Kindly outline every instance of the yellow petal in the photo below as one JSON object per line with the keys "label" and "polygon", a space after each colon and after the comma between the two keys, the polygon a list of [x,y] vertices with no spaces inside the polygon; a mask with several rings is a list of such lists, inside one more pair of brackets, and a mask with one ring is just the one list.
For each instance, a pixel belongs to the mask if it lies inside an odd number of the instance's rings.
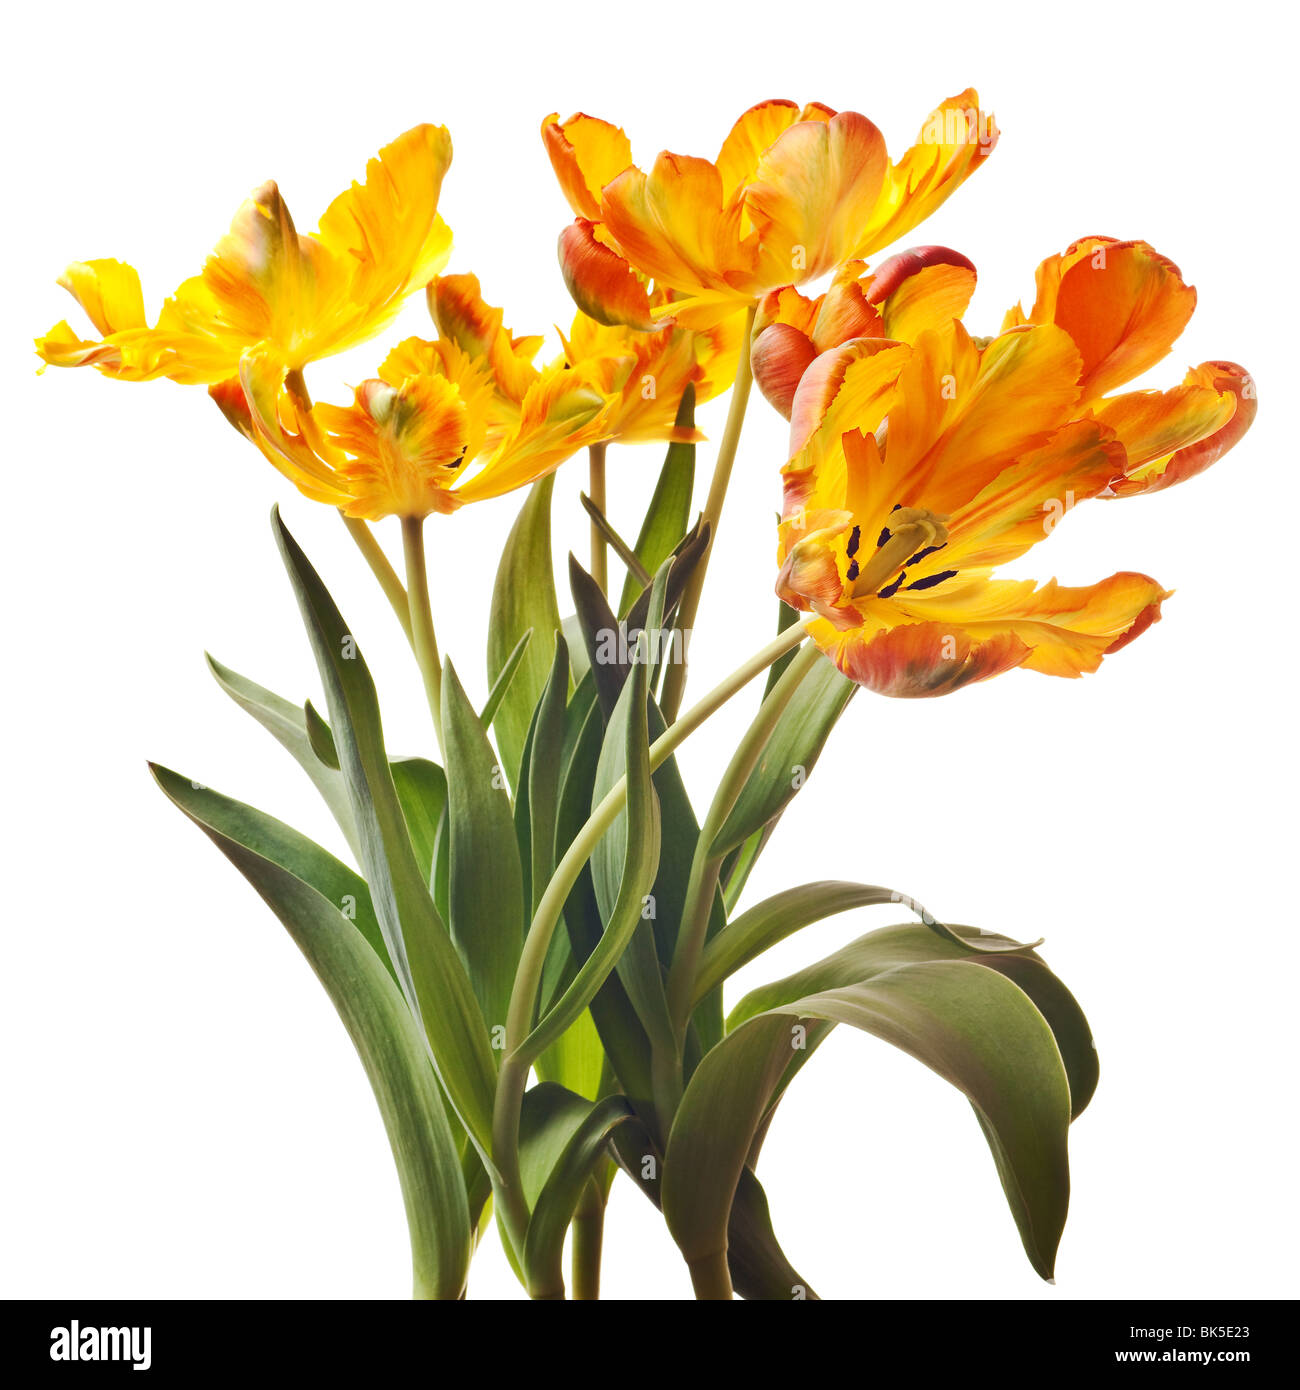
{"label": "yellow petal", "polygon": [[593,222],[600,220],[600,194],[605,185],[633,164],[630,142],[622,129],[600,119],[579,112],[561,124],[555,112],[543,121],[541,130],[547,153],[565,196],[576,215]]}

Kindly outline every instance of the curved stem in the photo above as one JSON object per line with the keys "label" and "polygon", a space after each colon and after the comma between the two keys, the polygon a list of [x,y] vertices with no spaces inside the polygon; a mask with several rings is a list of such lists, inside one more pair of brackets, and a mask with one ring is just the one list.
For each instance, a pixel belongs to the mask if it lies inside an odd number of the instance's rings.
{"label": "curved stem", "polygon": [[[588,496],[593,504],[603,516],[607,512],[605,463],[606,455],[606,442],[599,442],[589,446],[589,479]],[[591,574],[604,593],[608,588],[608,573],[606,539],[600,527],[593,521],[591,525]]]}
{"label": "curved stem", "polygon": [[733,1297],[733,1290],[728,1263],[727,1252],[723,1251],[687,1261],[697,1300],[730,1301]]}
{"label": "curved stem", "polygon": [[[676,623],[688,643],[696,618],[710,558],[716,542],[718,528],[752,384],[750,357],[750,339],[757,306],[750,306],[742,334],[740,356],[727,420],[720,446],[703,514],[710,527],[709,544],[690,579],[679,606]],[[666,675],[661,709],[666,722],[671,724],[675,719],[683,697],[686,675],[686,664],[684,660],[670,667]]]}
{"label": "curved stem", "polygon": [[422,518],[402,517],[402,526],[412,642],[423,679],[431,716],[440,752],[444,752],[441,705],[441,685],[442,671],[430,605],[424,547]]}
{"label": "curved stem", "polygon": [[340,511],[342,521],[374,575],[400,624],[408,642],[414,647],[414,639],[407,591],[387,556],[364,520],[350,517]]}
{"label": "curved stem", "polygon": [[605,1200],[599,1180],[593,1176],[586,1185],[572,1224],[572,1299],[580,1301],[599,1300],[600,1279],[605,1211]]}
{"label": "curved stem", "polygon": [[[622,776],[596,806],[563,855],[537,905],[517,967],[507,1015],[505,1050],[498,1077],[493,1118],[492,1158],[500,1176],[496,1199],[509,1237],[517,1247],[527,1229],[528,1214],[519,1167],[519,1133],[521,1106],[529,1069],[517,1051],[530,1032],[547,953],[566,900],[597,844],[625,807],[628,781]],[[793,624],[745,662],[666,730],[649,748],[649,765],[652,772],[664,763],[684,740],[752,679],[806,639],[802,624]]]}
{"label": "curved stem", "polygon": [[815,643],[809,643],[788,665],[765,700],[736,749],[721,780],[701,828],[691,866],[678,936],[668,980],[667,1000],[679,1051],[689,1019],[696,973],[707,930],[724,855],[711,853],[710,847],[723,828],[759,760],[775,726],[806,675],[822,656]]}

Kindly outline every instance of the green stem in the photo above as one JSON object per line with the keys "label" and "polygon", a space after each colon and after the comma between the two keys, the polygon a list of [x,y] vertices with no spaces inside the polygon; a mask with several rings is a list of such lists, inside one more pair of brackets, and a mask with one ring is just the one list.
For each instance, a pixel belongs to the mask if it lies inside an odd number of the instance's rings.
{"label": "green stem", "polygon": [[725,855],[710,853],[710,847],[723,828],[764,751],[773,730],[803,680],[822,655],[815,643],[809,643],[785,668],[738,745],[716,791],[701,828],[691,866],[678,936],[668,980],[667,1001],[679,1052],[688,1023],[700,955],[703,949],[720,871]]}
{"label": "green stem", "polygon": [[[521,1106],[530,1064],[520,1058],[517,1051],[530,1032],[547,953],[566,900],[597,844],[625,807],[628,780],[623,775],[596,806],[563,855],[539,900],[521,952],[507,1014],[505,1050],[499,1073],[494,1105],[492,1159],[498,1171],[497,1203],[508,1235],[516,1249],[521,1249],[529,1220],[519,1167],[519,1133]],[[805,639],[803,624],[794,624],[737,668],[713,690],[675,722],[649,748],[649,765],[652,772],[664,763],[684,740],[752,679]]]}
{"label": "green stem", "polygon": [[[741,351],[728,416],[703,514],[710,527],[710,538],[706,549],[689,581],[679,606],[675,624],[689,642],[697,614],[711,554],[716,542],[718,528],[752,385],[750,358],[750,339],[757,306],[751,306],[748,311],[741,341]],[[661,710],[666,721],[670,724],[675,720],[683,698],[687,665],[684,660],[670,667],[666,675]]]}
{"label": "green stem", "polygon": [[687,1261],[697,1300],[729,1301],[734,1297],[726,1250]]}
{"label": "green stem", "polygon": [[414,647],[414,637],[407,591],[387,556],[364,520],[350,517],[340,511],[340,517],[375,577],[394,612],[409,643]]}
{"label": "green stem", "polygon": [[[599,442],[589,446],[589,478],[588,497],[603,516],[607,510],[605,465],[606,457],[606,442]],[[591,574],[603,592],[608,590],[608,574],[606,540],[604,533],[593,519],[591,526]]]}
{"label": "green stem", "polygon": [[600,1279],[605,1211],[605,1200],[599,1180],[595,1176],[587,1182],[572,1224],[572,1299],[580,1301],[599,1300]]}
{"label": "green stem", "polygon": [[441,695],[442,671],[430,604],[423,536],[423,518],[402,517],[402,526],[412,640],[417,662],[420,668],[439,749],[445,755],[442,724]]}

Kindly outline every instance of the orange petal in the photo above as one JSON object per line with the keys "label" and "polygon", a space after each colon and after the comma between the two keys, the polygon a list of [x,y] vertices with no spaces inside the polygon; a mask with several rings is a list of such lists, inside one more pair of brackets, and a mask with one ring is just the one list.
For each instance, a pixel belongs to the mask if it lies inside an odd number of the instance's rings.
{"label": "orange petal", "polygon": [[842,633],[824,619],[809,623],[809,632],[845,676],[876,693],[892,697],[921,698],[945,695],[1023,664],[1030,653],[1030,647],[1011,631],[979,637],[961,629],[934,623],[914,623]]}
{"label": "orange petal", "polygon": [[865,256],[906,234],[938,208],[981,164],[997,143],[998,130],[991,114],[980,109],[977,92],[970,89],[942,103],[925,121],[915,145],[897,162],[888,166],[877,205],[860,229],[853,256]]}
{"label": "orange petal", "polygon": [[744,205],[763,245],[762,277],[769,286],[810,280],[857,256],[861,227],[869,221],[880,194],[889,161],[882,134],[868,119],[854,112],[841,112],[829,121],[802,121],[789,127],[760,157],[752,182],[744,191]]}
{"label": "orange petal", "polygon": [[531,362],[537,347],[537,339],[515,337],[504,325],[504,310],[488,305],[483,298],[477,277],[471,274],[436,277],[427,288],[428,305],[441,337],[456,343],[470,359],[485,359],[490,366],[497,389],[510,401],[518,403],[539,374]]}
{"label": "orange petal", "polygon": [[597,239],[593,223],[580,217],[562,232],[559,241],[559,260],[566,284],[574,301],[582,312],[599,323],[612,326],[622,324],[645,331],[658,327],[651,313],[651,297],[647,286],[628,262]]}
{"label": "orange petal", "polygon": [[546,150],[563,192],[576,216],[595,222],[600,220],[600,197],[603,187],[633,163],[630,142],[622,129],[600,119],[579,113],[561,123],[554,112],[543,121],[541,131]]}
{"label": "orange petal", "polygon": [[[1112,485],[1114,496],[1128,496],[1159,491],[1203,472],[1238,442],[1253,422],[1257,409],[1257,396],[1253,379],[1241,366],[1230,362],[1208,362],[1190,371],[1181,390],[1195,393],[1198,403],[1208,394],[1216,395],[1219,409],[1225,396],[1235,403],[1232,412],[1219,427],[1170,453],[1153,459]],[[1210,407],[1206,414],[1217,414],[1217,409]]]}
{"label": "orange petal", "polygon": [[1053,580],[1036,588],[1033,580],[990,580],[979,576],[920,592],[900,591],[893,611],[908,620],[963,631],[980,641],[1010,634],[1030,648],[1021,665],[1045,674],[1072,677],[1097,670],[1106,654],[1127,645],[1157,620],[1168,592],[1147,575],[1122,571],[1090,587],[1065,587]]}
{"label": "orange petal", "polygon": [[1096,237],[1074,243],[1062,256],[1047,258],[1037,273],[1039,291],[1030,319],[1036,323],[1054,322],[1071,334],[1083,359],[1081,398],[1088,401],[1115,389],[1163,359],[1191,317],[1196,301],[1195,289],[1185,284],[1177,267],[1143,241],[1122,242]]}
{"label": "orange petal", "polygon": [[741,244],[739,206],[725,206],[719,170],[707,160],[661,152],[648,176],[636,167],[626,170],[603,189],[601,207],[606,226],[629,262],[644,275],[687,295],[703,290],[725,293],[741,301],[747,296],[733,288],[731,277],[745,277],[754,262],[753,249]]}
{"label": "orange petal", "polygon": [[751,106],[736,122],[723,144],[716,163],[721,180],[724,199],[729,200],[752,179],[762,155],[783,132],[800,119],[800,109],[795,103],[784,100],[771,100]]}

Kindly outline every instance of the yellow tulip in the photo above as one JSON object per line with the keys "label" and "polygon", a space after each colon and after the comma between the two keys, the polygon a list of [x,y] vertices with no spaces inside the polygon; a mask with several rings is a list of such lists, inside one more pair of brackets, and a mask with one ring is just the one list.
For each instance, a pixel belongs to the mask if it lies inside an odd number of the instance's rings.
{"label": "yellow tulip", "polygon": [[64,320],[36,342],[38,354],[50,365],[95,367],[108,376],[134,381],[165,377],[187,384],[212,384],[237,378],[243,353],[252,350],[292,371],[372,337],[390,323],[406,297],[421,288],[446,265],[452,235],[437,210],[442,181],[451,159],[451,141],[446,128],[421,124],[397,138],[368,163],[365,184],[352,186],[329,205],[314,235],[299,236],[275,182],[264,183],[245,203],[199,274],[185,281],[163,306],[155,325],[148,326],[138,272],[118,260],[73,263],[60,278],[103,337],[83,340]]}

